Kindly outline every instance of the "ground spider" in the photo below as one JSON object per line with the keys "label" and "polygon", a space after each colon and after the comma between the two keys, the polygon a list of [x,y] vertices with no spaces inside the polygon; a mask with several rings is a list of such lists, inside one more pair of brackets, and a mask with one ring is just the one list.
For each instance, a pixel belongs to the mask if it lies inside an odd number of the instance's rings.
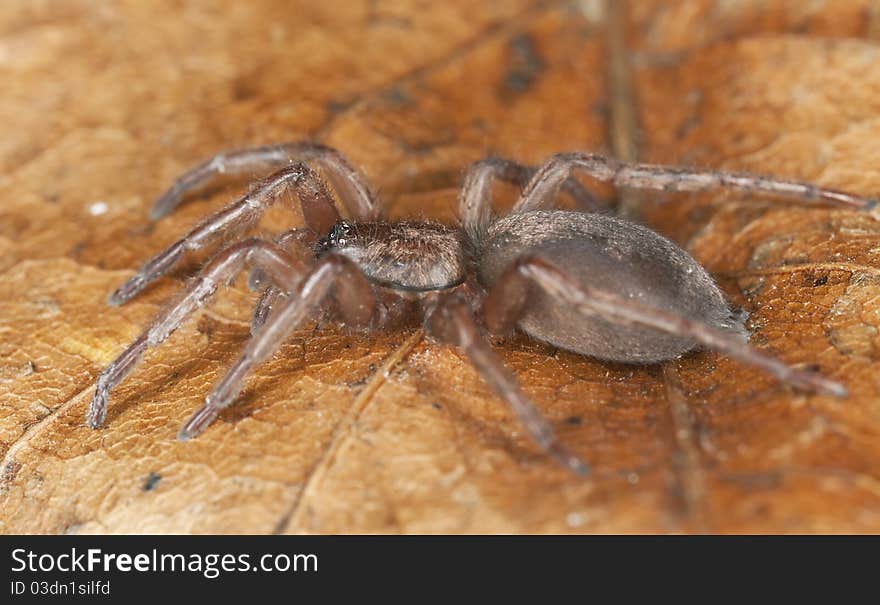
{"label": "ground spider", "polygon": [[[292,190],[299,201],[305,226],[287,231],[272,240],[245,238],[216,253],[178,301],[159,314],[149,328],[101,373],[86,418],[93,429],[104,423],[109,391],[129,373],[150,347],[156,346],[245,267],[251,268],[250,284],[263,290],[253,316],[252,335],[239,359],[206,397],[204,404],[181,429],[179,439],[190,439],[208,427],[222,409],[234,402],[252,368],[271,355],[299,324],[320,309],[330,308],[345,324],[372,329],[387,327],[406,309],[416,305],[424,315],[425,333],[435,340],[460,347],[495,393],[510,406],[536,443],[568,469],[584,475],[589,467],[564,447],[488,343],[482,332],[503,333],[516,327],[533,338],[582,355],[628,363],[653,363],[673,359],[701,345],[758,367],[796,388],[844,397],[845,387],[816,373],[797,370],[748,346],[744,326],[708,273],[685,250],[647,228],[606,214],[551,209],[561,189],[586,208],[593,204],[591,196],[571,175],[574,170],[618,186],[674,191],[698,191],[724,187],[861,210],[873,210],[876,201],[807,184],[751,175],[625,163],[588,153],[564,153],[553,156],[537,170],[497,158],[478,161],[468,169],[459,197],[459,227],[424,221],[385,221],[362,176],[335,149],[304,142],[248,149],[220,155],[182,175],[156,203],[151,216],[157,219],[174,209],[186,194],[216,181],[222,174],[245,175],[276,170],[241,198],[211,216],[150,261],[110,297],[111,304],[124,304],[188,254],[251,228],[267,208]],[[506,216],[492,216],[491,188],[497,178],[521,186],[521,196]],[[334,201],[338,198],[350,218],[342,219]],[[316,170],[331,184],[335,199]]]}

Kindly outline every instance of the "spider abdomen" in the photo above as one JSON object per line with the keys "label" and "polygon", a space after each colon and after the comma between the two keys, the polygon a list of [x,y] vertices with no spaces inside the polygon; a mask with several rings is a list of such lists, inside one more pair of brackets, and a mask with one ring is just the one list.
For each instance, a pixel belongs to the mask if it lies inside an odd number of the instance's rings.
{"label": "spider abdomen", "polygon": [[[707,272],[686,252],[672,242],[647,228],[612,216],[556,211],[526,212],[507,216],[492,223],[480,245],[478,280],[488,288],[512,262],[524,256],[537,256],[555,265],[582,286],[601,289],[634,302],[684,316],[718,329],[741,330],[722,293]],[[595,316],[587,316],[534,287],[518,327],[531,337],[571,351],[598,358],[629,363],[652,363],[674,358],[694,348],[697,343],[690,338],[672,335],[645,326],[613,324]]]}

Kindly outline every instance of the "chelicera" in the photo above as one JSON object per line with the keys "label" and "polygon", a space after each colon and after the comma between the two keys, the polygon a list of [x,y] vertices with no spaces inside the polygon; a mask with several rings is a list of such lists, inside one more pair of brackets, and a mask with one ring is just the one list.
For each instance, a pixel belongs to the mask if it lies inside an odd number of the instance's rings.
{"label": "chelicera", "polygon": [[[572,175],[573,170],[618,186],[673,191],[697,191],[724,187],[785,197],[801,202],[872,211],[876,201],[810,184],[751,175],[619,162],[596,154],[566,153],[553,156],[537,170],[498,158],[479,161],[468,168],[459,196],[459,224],[454,226],[419,220],[393,222],[382,219],[380,209],[363,178],[337,150],[310,143],[292,143],[221,154],[182,175],[154,205],[152,216],[157,219],[174,209],[188,193],[213,183],[222,176],[274,172],[236,201],[212,215],[151,260],[109,298],[112,305],[127,302],[189,254],[241,234],[256,223],[266,209],[292,191],[299,202],[304,224],[272,239],[245,238],[216,252],[176,302],[160,313],[150,326],[101,373],[86,418],[93,429],[105,422],[108,395],[152,346],[156,346],[243,269],[250,268],[250,285],[263,291],[254,312],[251,335],[240,357],[205,398],[204,404],[180,430],[179,439],[194,438],[237,398],[251,370],[276,351],[293,330],[321,310],[330,310],[345,324],[370,330],[389,329],[415,306],[423,315],[425,333],[435,341],[459,347],[500,399],[509,405],[537,445],[574,473],[586,474],[589,466],[565,448],[487,341],[486,333],[502,334],[517,328],[534,339],[590,357],[634,364],[663,363],[702,346],[758,367],[793,387],[826,395],[845,396],[845,387],[815,372],[796,369],[749,346],[741,314],[732,309],[710,275],[683,249],[650,229],[604,213],[556,209],[556,198],[565,191],[583,211],[595,209],[594,199]],[[516,183],[522,191],[509,213],[501,217],[492,213],[491,190],[496,179]],[[337,199],[348,215],[343,220],[337,207]]]}

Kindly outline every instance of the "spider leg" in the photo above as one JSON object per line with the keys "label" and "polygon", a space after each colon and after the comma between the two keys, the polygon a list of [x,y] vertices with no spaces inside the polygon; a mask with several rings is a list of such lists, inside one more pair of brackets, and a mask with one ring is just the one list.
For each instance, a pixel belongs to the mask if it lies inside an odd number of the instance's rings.
{"label": "spider leg", "polygon": [[589,466],[569,451],[558,441],[552,427],[521,389],[511,371],[507,369],[480,332],[469,307],[459,295],[452,295],[442,299],[428,316],[425,323],[426,333],[438,340],[461,348],[492,390],[509,405],[534,441],[563,466],[580,475],[589,474]]}
{"label": "spider leg", "polygon": [[360,220],[373,220],[379,216],[378,208],[361,174],[353,168],[340,152],[332,148],[306,141],[300,141],[275,145],[249,148],[221,153],[191,169],[178,177],[170,189],[157,199],[151,211],[151,218],[156,220],[172,212],[191,192],[211,186],[224,177],[249,177],[258,173],[266,174],[279,169],[290,163],[310,162],[319,167],[329,180],[350,214]]}
{"label": "spider leg", "polygon": [[369,322],[374,310],[374,298],[370,284],[357,266],[345,257],[337,254],[329,254],[321,259],[289,292],[288,299],[261,329],[252,336],[242,355],[215,386],[206,398],[204,404],[181,429],[178,438],[184,440],[192,438],[200,433],[211,424],[221,410],[233,403],[243,387],[246,378],[253,368],[272,354],[298,325],[319,307],[322,301],[328,296],[333,296],[346,322],[355,325],[363,325]]}
{"label": "spider leg", "polygon": [[525,256],[512,263],[499,277],[490,292],[484,306],[486,325],[493,332],[507,331],[515,325],[528,295],[528,288],[533,285],[540,288],[549,295],[570,305],[582,313],[601,317],[609,322],[647,326],[666,333],[690,338],[702,345],[759,368],[774,376],[779,381],[804,390],[840,397],[846,396],[848,390],[842,385],[813,372],[797,370],[774,358],[755,350],[737,336],[676,314],[637,303],[600,289],[577,283],[554,265],[538,257]]}
{"label": "spider leg", "polygon": [[703,170],[660,165],[619,162],[611,158],[595,154],[572,152],[554,155],[537,171],[514,206],[511,212],[524,212],[540,208],[554,198],[562,183],[569,177],[573,170],[581,170],[599,181],[612,183],[617,186],[668,191],[702,191],[724,188],[756,193],[762,193],[790,199],[805,204],[822,204],[871,212],[877,205],[877,199],[871,199],[835,190],[822,188],[810,183],[732,172]]}
{"label": "spider leg", "polygon": [[[314,258],[312,250],[314,245],[318,238],[316,234],[309,228],[297,227],[283,232],[274,237],[272,241],[277,245],[283,248],[300,260],[304,262],[310,262]],[[253,291],[259,289],[265,285],[266,278],[265,273],[255,266],[251,271],[248,280],[248,288]]]}
{"label": "spider leg", "polygon": [[125,378],[150,347],[158,346],[190,315],[205,304],[221,285],[229,282],[247,265],[257,266],[277,284],[281,284],[285,290],[292,291],[306,270],[306,266],[293,258],[284,250],[275,244],[259,239],[249,239],[228,247],[213,258],[190,285],[183,296],[173,305],[159,314],[141,336],[137,339],[102,372],[97,381],[96,390],[87,413],[87,423],[95,429],[105,421],[109,391]]}
{"label": "spider leg", "polygon": [[[465,229],[472,233],[481,231],[488,225],[492,208],[492,185],[496,179],[512,183],[521,189],[527,185],[538,169],[501,158],[487,158],[473,163],[468,167],[459,196],[459,217]],[[595,211],[602,208],[601,203],[578,181],[566,175],[560,185],[561,190],[571,197],[581,211]]]}
{"label": "spider leg", "polygon": [[256,223],[267,208],[276,202],[287,189],[293,189],[299,198],[305,222],[314,232],[322,233],[340,218],[331,196],[317,173],[302,163],[288,166],[274,173],[253,190],[231,204],[204,220],[187,234],[147,262],[138,272],[111,295],[109,302],[114,305],[122,304],[135,296],[151,282],[166,273],[182,259],[186,252],[200,250],[219,238],[239,233]]}
{"label": "spider leg", "polygon": [[[286,298],[287,292],[276,283],[273,283],[259,267],[253,267],[248,278],[248,287],[252,290],[258,290],[262,288],[263,292],[258,300],[251,322],[251,333],[253,334],[264,324],[272,310],[282,300]],[[310,264],[313,258],[312,247],[317,238],[314,232],[307,228],[295,228],[280,234],[273,240],[277,245],[294,254],[296,259]]]}
{"label": "spider leg", "polygon": [[250,330],[251,335],[255,335],[259,330],[268,320],[273,311],[288,298],[288,293],[274,285],[269,285],[263,292],[257,301],[251,321]]}

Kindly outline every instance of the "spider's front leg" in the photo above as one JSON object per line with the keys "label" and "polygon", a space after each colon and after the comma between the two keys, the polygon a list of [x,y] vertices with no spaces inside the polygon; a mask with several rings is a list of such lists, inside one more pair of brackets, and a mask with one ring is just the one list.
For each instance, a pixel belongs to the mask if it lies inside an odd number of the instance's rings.
{"label": "spider's front leg", "polygon": [[131,278],[111,295],[109,303],[120,304],[132,299],[150,283],[170,270],[179,263],[186,253],[202,249],[221,237],[238,234],[255,224],[270,205],[275,203],[286,190],[293,189],[299,199],[306,225],[316,233],[325,233],[339,218],[332,197],[317,173],[305,164],[300,163],[288,166],[276,172],[253,190],[225,208],[210,216],[194,228],[186,235],[149,261]]}
{"label": "spider's front leg", "polygon": [[257,174],[265,174],[280,169],[289,164],[311,162],[318,166],[330,181],[345,206],[352,215],[363,220],[375,220],[379,215],[379,210],[363,178],[357,170],[353,168],[340,152],[330,147],[307,141],[298,141],[274,145],[255,147],[221,153],[182,174],[166,192],[156,200],[151,211],[151,218],[158,219],[173,211],[188,194],[210,187],[224,177],[252,177]]}
{"label": "spider's front leg", "polygon": [[468,305],[460,295],[453,294],[442,298],[426,319],[425,325],[427,334],[435,339],[461,348],[482,377],[497,395],[509,405],[534,441],[546,452],[568,469],[579,475],[589,474],[589,466],[568,450],[557,438],[551,426],[522,390],[511,371],[505,367],[502,361],[492,349],[476,323]]}
{"label": "spider's front leg", "polygon": [[622,162],[597,154],[573,152],[558,154],[550,158],[535,174],[514,206],[511,212],[526,212],[544,207],[554,199],[561,186],[576,169],[601,182],[611,182],[616,186],[667,191],[694,192],[724,188],[776,196],[807,204],[820,204],[869,212],[876,210],[877,200],[831,189],[820,188],[815,184],[743,173],[703,170],[671,166]]}
{"label": "spider's front leg", "polygon": [[287,251],[273,243],[258,239],[249,239],[229,247],[214,257],[191,284],[178,302],[159,314],[141,336],[137,339],[101,373],[97,381],[96,390],[87,413],[87,423],[95,429],[105,421],[109,391],[128,374],[149,348],[159,345],[191,314],[206,303],[222,284],[230,282],[247,264],[257,268],[271,279],[272,283],[288,291],[294,291],[307,269],[306,265],[289,255]]}
{"label": "spider's front leg", "polygon": [[[266,321],[273,309],[287,296],[283,288],[271,283],[263,271],[256,267],[251,270],[248,280],[248,286],[251,291],[262,290],[251,320],[251,334],[255,333]],[[282,233],[274,238],[274,243],[295,255],[298,260],[309,263],[314,259],[313,247],[318,237],[310,228],[295,228]]]}
{"label": "spider's front leg", "polygon": [[584,315],[598,317],[615,324],[645,326],[664,333],[688,338],[699,344],[764,370],[782,382],[804,390],[839,397],[848,395],[844,385],[813,372],[798,370],[752,348],[737,335],[717,329],[680,315],[642,304],[601,289],[579,283],[553,264],[536,256],[524,256],[513,262],[499,277],[487,297],[484,307],[485,320],[490,331],[497,333],[507,332],[515,326],[529,303],[529,290],[535,286],[557,301]]}
{"label": "spider's front leg", "polygon": [[222,409],[232,404],[240,392],[249,373],[260,363],[272,354],[298,325],[315,311],[329,295],[335,299],[339,311],[347,324],[357,326],[368,325],[375,308],[375,296],[367,279],[356,265],[344,256],[331,253],[321,258],[313,268],[298,283],[295,288],[289,290],[283,303],[260,329],[253,334],[242,355],[215,386],[205,400],[204,404],[181,429],[178,437],[184,441],[197,435],[210,425]]}

